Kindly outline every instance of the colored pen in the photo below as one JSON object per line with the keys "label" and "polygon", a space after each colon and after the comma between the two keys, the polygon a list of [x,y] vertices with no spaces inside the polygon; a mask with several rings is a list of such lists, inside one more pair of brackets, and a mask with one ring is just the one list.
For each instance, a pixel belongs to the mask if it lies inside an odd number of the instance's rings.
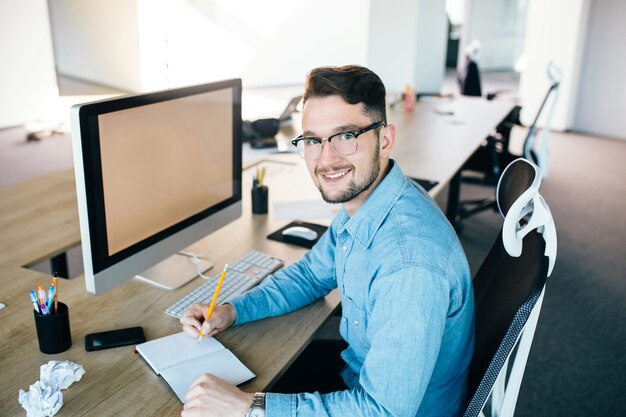
{"label": "colored pen", "polygon": [[39,313],[40,313],[40,311],[37,297],[34,290],[30,290],[30,293],[29,293],[31,300],[32,303],[36,312]]}
{"label": "colored pen", "polygon": [[55,287],[54,285],[50,285],[48,293],[47,308],[50,311],[52,307],[54,301],[55,295],[56,297],[55,291]]}
{"label": "colored pen", "polygon": [[45,305],[47,301],[46,296],[46,294],[42,286],[43,285],[38,285],[38,289],[37,294],[40,307],[41,305]]}
{"label": "colored pen", "polygon": [[41,312],[42,315],[49,315],[49,310],[47,307],[47,298],[46,293],[42,286],[43,285],[38,285],[38,291],[37,293],[39,301],[39,305]]}
{"label": "colored pen", "polygon": [[[224,279],[228,268],[228,264],[226,264],[222,272],[220,277],[214,294],[210,305],[205,317],[205,322],[209,319],[215,307],[216,302]],[[203,332],[201,330],[199,334],[198,342],[200,342],[204,336]]]}
{"label": "colored pen", "polygon": [[45,303],[40,305],[41,313],[42,315],[46,316],[50,315],[50,312],[46,304]]}

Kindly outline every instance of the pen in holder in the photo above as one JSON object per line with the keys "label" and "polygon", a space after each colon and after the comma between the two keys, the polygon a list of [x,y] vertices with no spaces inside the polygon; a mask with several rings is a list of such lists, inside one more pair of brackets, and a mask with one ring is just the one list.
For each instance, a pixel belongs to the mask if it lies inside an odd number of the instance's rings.
{"label": "pen in holder", "polygon": [[268,187],[264,185],[263,186],[266,173],[266,168],[265,167],[261,168],[257,168],[256,174],[253,178],[253,183],[251,192],[252,208],[252,212],[255,214],[266,214],[268,211]]}
{"label": "pen in holder", "polygon": [[255,214],[266,214],[268,211],[268,187],[263,185],[259,185],[255,183],[251,191],[252,207],[252,212]]}
{"label": "pen in holder", "polygon": [[67,305],[61,302],[58,302],[56,311],[48,315],[44,315],[36,311],[33,311],[40,351],[47,354],[52,354],[64,352],[70,348],[72,343],[70,331],[69,314]]}

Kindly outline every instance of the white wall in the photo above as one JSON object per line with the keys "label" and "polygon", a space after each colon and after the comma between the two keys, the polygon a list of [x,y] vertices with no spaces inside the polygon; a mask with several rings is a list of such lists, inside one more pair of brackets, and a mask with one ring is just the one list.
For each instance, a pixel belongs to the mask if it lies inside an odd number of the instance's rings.
{"label": "white wall", "polygon": [[84,80],[125,90],[134,90],[140,81],[139,44],[136,22],[137,21],[136,1],[119,0],[95,1],[91,0],[50,0],[50,20],[52,28],[56,66],[58,73]]}
{"label": "white wall", "polygon": [[2,66],[0,66],[0,128],[23,124],[44,117],[42,107],[46,107],[46,103],[56,98],[57,93],[53,54],[49,27],[46,0],[15,1],[11,0],[0,0],[0,50],[2,54]]}
{"label": "white wall", "polygon": [[583,57],[587,23],[588,9],[590,0],[530,0],[524,52],[526,58],[527,68],[521,73],[519,92],[523,107],[522,120],[525,124],[531,122],[547,91],[549,84],[546,74],[546,66],[552,62],[560,68],[563,75],[560,87],[558,100],[552,120],[552,129],[565,130],[573,125],[574,113],[578,92],[580,69]]}
{"label": "white wall", "polygon": [[473,40],[477,40],[482,44],[479,59],[480,70],[512,70],[522,54],[523,50],[527,13],[528,0],[465,0],[465,21],[462,29],[461,44],[459,50],[459,63],[464,63],[464,47]]}
{"label": "white wall", "polygon": [[[445,5],[445,1],[420,0],[418,4],[418,14],[416,23],[417,29],[417,41],[416,48],[413,53],[416,69],[415,85],[418,91],[429,93],[440,93],[445,74],[445,66],[448,36],[448,23]],[[388,25],[394,25],[394,21],[389,21]]]}
{"label": "white wall", "polygon": [[120,0],[95,2],[87,0],[55,0],[54,32],[59,72],[73,76],[132,91],[146,91],[242,76],[245,87],[302,83],[309,69],[320,65],[365,64],[369,7],[362,0],[319,0],[314,2],[303,0],[268,0],[261,2],[254,0]]}
{"label": "white wall", "polygon": [[310,69],[322,65],[360,64],[369,66],[380,75],[390,91],[402,91],[407,84],[421,92],[439,92],[444,78],[447,29],[445,1],[419,0],[370,1],[356,0],[268,0],[261,2],[254,0],[118,0],[93,2],[88,0],[55,0],[52,16],[58,71],[63,74],[131,91],[147,91],[241,76],[246,87],[277,85],[301,84]]}
{"label": "white wall", "polygon": [[597,0],[591,3],[590,17],[583,62],[582,66],[576,111],[573,123],[573,129],[598,135],[626,139],[626,119],[624,115],[626,111],[626,47],[623,43],[626,39],[626,2],[622,0]]}
{"label": "white wall", "polygon": [[389,91],[403,91],[407,84],[417,91],[431,93],[440,91],[445,71],[445,59],[447,36],[447,22],[444,1],[422,0],[370,0],[370,8],[367,65],[381,77]]}

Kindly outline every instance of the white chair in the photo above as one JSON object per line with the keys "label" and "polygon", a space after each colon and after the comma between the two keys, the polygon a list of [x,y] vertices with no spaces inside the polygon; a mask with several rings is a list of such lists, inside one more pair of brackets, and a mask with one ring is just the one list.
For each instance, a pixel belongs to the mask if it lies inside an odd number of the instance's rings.
{"label": "white chair", "polygon": [[525,159],[519,158],[506,167],[499,181],[496,193],[498,207],[505,220],[501,232],[473,281],[476,305],[476,343],[468,378],[467,406],[464,417],[512,417],[541,308],[546,280],[553,270],[556,254],[556,231],[548,205],[539,193],[542,174],[538,167]]}

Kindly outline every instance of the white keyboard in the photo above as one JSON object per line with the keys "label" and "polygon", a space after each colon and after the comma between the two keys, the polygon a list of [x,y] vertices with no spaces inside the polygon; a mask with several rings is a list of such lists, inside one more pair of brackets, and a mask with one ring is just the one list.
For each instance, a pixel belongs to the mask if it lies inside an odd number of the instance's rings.
{"label": "white keyboard", "polygon": [[[216,305],[219,305],[255,286],[263,279],[284,265],[283,261],[264,253],[256,251],[252,251],[230,264],[219,294]],[[212,300],[221,272],[214,276],[205,283],[193,290],[178,301],[166,309],[165,313],[175,317],[180,318],[190,305],[196,302],[203,302],[209,304]]]}

